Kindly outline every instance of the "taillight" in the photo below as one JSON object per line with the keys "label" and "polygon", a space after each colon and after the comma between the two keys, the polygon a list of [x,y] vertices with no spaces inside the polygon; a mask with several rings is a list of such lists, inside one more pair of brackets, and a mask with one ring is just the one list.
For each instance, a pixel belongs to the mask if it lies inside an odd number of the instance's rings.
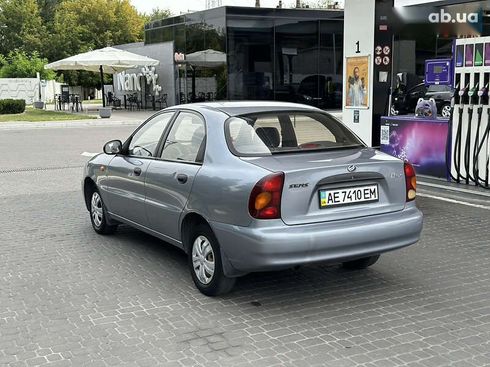
{"label": "taillight", "polygon": [[404,163],[404,167],[406,186],[406,202],[411,201],[415,199],[416,195],[416,175],[414,167],[410,164],[410,163],[406,162]]}
{"label": "taillight", "polygon": [[280,211],[282,190],[284,182],[284,173],[282,172],[271,174],[258,181],[251,193],[249,201],[249,212],[252,217],[259,219],[278,219],[281,215]]}

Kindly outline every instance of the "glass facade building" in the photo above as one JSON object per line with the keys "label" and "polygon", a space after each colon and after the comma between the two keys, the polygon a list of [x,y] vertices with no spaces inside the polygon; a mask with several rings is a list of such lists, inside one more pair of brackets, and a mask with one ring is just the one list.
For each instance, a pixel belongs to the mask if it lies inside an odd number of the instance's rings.
{"label": "glass facade building", "polygon": [[[211,49],[226,54],[226,63],[218,66],[195,69],[195,78],[215,78],[215,99],[242,100],[276,100],[306,103],[324,108],[341,108],[342,89],[343,41],[343,11],[335,11],[304,9],[278,9],[235,7],[220,7],[212,9],[164,19],[147,24],[145,28],[145,44],[174,41],[174,51],[188,55],[192,53]],[[179,78],[185,78],[184,71],[179,70]],[[198,85],[195,94],[200,93]]]}

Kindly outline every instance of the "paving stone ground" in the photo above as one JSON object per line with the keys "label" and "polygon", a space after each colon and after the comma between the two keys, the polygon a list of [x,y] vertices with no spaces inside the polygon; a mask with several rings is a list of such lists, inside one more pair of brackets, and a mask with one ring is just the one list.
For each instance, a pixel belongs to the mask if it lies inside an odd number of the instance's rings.
{"label": "paving stone ground", "polygon": [[490,366],[490,211],[421,197],[417,201],[426,216],[422,239],[417,245],[384,255],[376,265],[364,271],[348,272],[336,266],[308,266],[298,270],[253,274],[240,278],[233,293],[220,298],[207,298],[196,291],[187,268],[185,255],[177,249],[129,227],[121,227],[114,236],[100,236],[93,232],[79,192],[80,169],[76,168],[61,168],[56,170],[0,173],[0,366],[335,366],[387,367],[392,366]]}

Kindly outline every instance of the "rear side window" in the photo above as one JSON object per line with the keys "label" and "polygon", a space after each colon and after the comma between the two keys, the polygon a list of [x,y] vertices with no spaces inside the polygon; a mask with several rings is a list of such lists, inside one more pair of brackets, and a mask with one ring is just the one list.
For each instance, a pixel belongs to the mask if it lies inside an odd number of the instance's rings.
{"label": "rear side window", "polygon": [[325,113],[306,113],[276,112],[234,117],[230,118],[225,125],[228,144],[230,149],[234,154],[258,156],[279,153],[288,153],[324,150],[353,148],[353,147],[365,146],[354,134],[338,121]]}

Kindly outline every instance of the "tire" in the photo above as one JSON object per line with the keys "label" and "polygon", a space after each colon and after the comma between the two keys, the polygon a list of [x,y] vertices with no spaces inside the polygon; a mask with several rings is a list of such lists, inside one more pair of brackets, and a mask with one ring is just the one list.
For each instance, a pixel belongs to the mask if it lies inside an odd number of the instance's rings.
{"label": "tire", "polygon": [[188,261],[189,267],[193,281],[200,292],[207,296],[216,296],[225,294],[231,291],[235,283],[235,278],[229,278],[224,275],[219,244],[214,234],[209,226],[205,224],[198,224],[193,230],[190,243],[189,242]]}
{"label": "tire", "polygon": [[444,118],[449,118],[450,116],[451,108],[450,104],[445,103],[445,104],[442,105],[441,110],[441,116]]}
{"label": "tire", "polygon": [[354,260],[342,263],[342,265],[345,269],[354,270],[359,270],[364,269],[376,263],[381,255],[375,255],[373,256],[367,257]]}
{"label": "tire", "polygon": [[105,235],[114,233],[117,229],[117,225],[112,225],[108,223],[108,218],[106,209],[99,192],[97,189],[94,189],[90,197],[90,217],[93,229],[99,234]]}

